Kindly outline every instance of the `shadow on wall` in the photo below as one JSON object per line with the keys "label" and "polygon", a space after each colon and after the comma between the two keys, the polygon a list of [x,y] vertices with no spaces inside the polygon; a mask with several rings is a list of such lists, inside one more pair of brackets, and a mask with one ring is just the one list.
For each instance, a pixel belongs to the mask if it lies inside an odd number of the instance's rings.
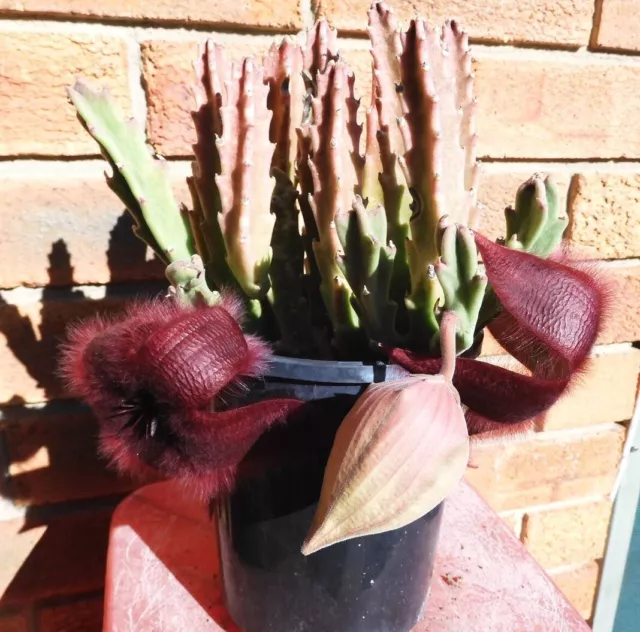
{"label": "shadow on wall", "polygon": [[31,316],[22,306],[9,303],[0,296],[0,333],[4,335],[9,351],[21,363],[41,394],[42,405],[27,406],[19,385],[15,383],[16,393],[0,403],[0,466],[4,458],[9,466],[0,482],[0,495],[19,505],[47,504],[70,499],[86,498],[130,487],[131,483],[118,478],[99,461],[96,451],[96,424],[87,407],[69,397],[56,373],[60,346],[68,324],[98,313],[118,313],[132,298],[155,295],[164,291],[162,263],[157,259],[147,260],[147,247],[132,232],[133,221],[127,211],[123,211],[110,233],[107,261],[111,279],[127,279],[127,270],[135,270],[137,276],[152,280],[143,284],[118,283],[106,286],[103,298],[88,300],[82,291],[74,287],[74,270],[67,244],[61,239],[53,243],[49,254],[48,283],[42,290],[38,325],[34,325]]}
{"label": "shadow on wall", "polygon": [[[110,518],[115,504],[135,485],[132,481],[116,474],[97,456],[97,425],[88,408],[80,402],[70,399],[57,375],[59,348],[68,324],[96,313],[118,313],[132,298],[156,295],[164,291],[164,268],[158,259],[147,260],[147,247],[132,232],[132,219],[125,210],[111,230],[107,255],[110,279],[123,281],[135,270],[135,277],[150,281],[136,284],[123,282],[107,285],[101,299],[88,300],[82,291],[74,287],[74,270],[67,244],[61,238],[51,245],[47,270],[49,281],[42,291],[41,303],[32,305],[39,313],[29,312],[29,305],[15,305],[0,297],[0,333],[5,336],[8,349],[24,368],[31,386],[37,386],[42,404],[26,406],[35,399],[27,394],[19,376],[7,376],[9,391],[16,389],[14,394],[0,402],[0,505],[3,498],[26,508],[24,520],[5,539],[5,547],[0,546],[3,562],[9,564],[9,586],[0,586],[0,611],[34,599],[57,599],[56,595],[93,591],[98,599],[102,589]],[[22,544],[13,552],[12,537],[25,532],[30,546]]]}

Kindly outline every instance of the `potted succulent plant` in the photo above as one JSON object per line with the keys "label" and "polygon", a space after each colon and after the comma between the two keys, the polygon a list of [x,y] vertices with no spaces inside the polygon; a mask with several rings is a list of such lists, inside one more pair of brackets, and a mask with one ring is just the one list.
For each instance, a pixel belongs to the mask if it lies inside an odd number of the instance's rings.
{"label": "potted succulent plant", "polygon": [[[192,207],[177,205],[163,159],[148,147],[142,129],[122,118],[110,97],[79,82],[68,92],[84,126],[97,141],[112,170],[107,182],[136,219],[136,233],[165,262],[170,291],[166,297],[136,303],[120,318],[86,322],[72,329],[61,366],[75,392],[91,404],[101,424],[101,449],[121,470],[176,478],[208,500],[214,498],[226,601],[232,616],[245,632],[285,631],[404,632],[419,620],[428,590],[443,503],[468,467],[471,437],[493,437],[520,431],[565,393],[583,366],[600,330],[608,295],[599,271],[571,257],[561,238],[568,222],[552,180],[534,175],[516,191],[514,207],[506,209],[506,238],[494,243],[477,232],[479,167],[476,157],[474,78],[466,33],[452,20],[436,30],[417,17],[402,31],[385,3],[378,2],[369,11],[373,91],[371,104],[361,104],[354,95],[354,76],[339,52],[336,33],[322,18],[307,32],[273,45],[264,59],[230,63],[222,47],[208,40],[194,64],[196,144],[190,185]],[[519,373],[478,359],[486,328],[523,367]]]}

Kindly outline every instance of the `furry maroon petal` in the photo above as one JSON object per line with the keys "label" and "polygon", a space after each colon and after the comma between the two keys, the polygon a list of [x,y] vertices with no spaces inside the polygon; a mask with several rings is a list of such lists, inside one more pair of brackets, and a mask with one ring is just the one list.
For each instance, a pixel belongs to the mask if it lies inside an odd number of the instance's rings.
{"label": "furry maroon petal", "polygon": [[257,403],[243,407],[222,412],[214,412],[199,410],[181,410],[166,412],[159,410],[148,411],[152,419],[139,425],[129,425],[113,419],[104,424],[101,439],[101,449],[118,470],[146,477],[152,472],[162,477],[179,480],[199,496],[210,496],[227,492],[233,487],[237,466],[258,439],[274,422],[284,420],[288,414],[303,403],[296,400],[276,399]]}
{"label": "furry maroon petal", "polygon": [[[457,357],[453,383],[460,396],[462,403],[477,415],[500,424],[511,424],[526,421],[542,413],[552,406],[564,392],[568,384],[568,379],[548,380],[525,375],[482,361]],[[390,349],[389,356],[392,360],[413,373],[434,374],[440,370],[440,359],[423,357],[401,349]],[[470,434],[474,433],[471,426]]]}
{"label": "furry maroon petal", "polygon": [[61,370],[75,394],[85,399],[93,409],[100,424],[100,450],[118,469],[145,478],[158,475],[178,479],[202,495],[230,489],[239,462],[266,429],[301,403],[295,400],[269,400],[242,408],[221,412],[212,411],[215,399],[223,389],[231,390],[246,376],[259,376],[265,369],[270,349],[267,344],[254,337],[244,337],[237,319],[242,316],[237,304],[228,300],[232,313],[221,306],[196,308],[185,307],[171,300],[156,300],[136,303],[117,319],[89,321],[73,329],[64,349]]}
{"label": "furry maroon petal", "polygon": [[160,327],[146,338],[135,360],[136,370],[148,380],[149,386],[158,393],[159,398],[165,398],[171,402],[179,402],[193,408],[199,408],[211,401],[212,397],[236,377],[254,373],[253,363],[262,361],[252,349],[251,355],[241,328],[231,314],[221,307],[211,307],[182,313]]}
{"label": "furry maroon petal", "polygon": [[528,253],[503,247],[474,232],[476,244],[485,266],[488,278],[506,313],[489,326],[490,330],[511,354],[540,377],[566,377],[581,367],[601,330],[606,301],[606,293],[595,277],[579,267],[573,267],[552,259],[543,259]]}
{"label": "furry maroon petal", "polygon": [[107,409],[127,398],[127,394],[137,389],[139,376],[134,359],[146,338],[164,322],[171,320],[180,310],[175,303],[166,299],[132,303],[128,310],[118,316],[107,319],[97,317],[71,327],[68,338],[62,346],[59,370],[73,395],[84,398],[95,409]]}
{"label": "furry maroon petal", "polygon": [[488,439],[500,439],[501,443],[505,438],[514,438],[530,432],[534,426],[534,419],[527,419],[520,422],[506,424],[493,421],[482,416],[469,409],[465,413],[465,417],[469,434],[477,439],[485,440]]}

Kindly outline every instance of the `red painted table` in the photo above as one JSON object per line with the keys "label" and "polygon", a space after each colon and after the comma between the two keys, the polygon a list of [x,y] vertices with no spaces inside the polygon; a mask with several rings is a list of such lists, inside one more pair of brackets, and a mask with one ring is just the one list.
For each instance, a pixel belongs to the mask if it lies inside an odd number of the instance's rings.
{"label": "red painted table", "polygon": [[[159,483],[140,489],[124,500],[114,514],[110,538],[105,599],[104,632],[240,632],[228,615],[222,601],[216,538],[206,507],[185,500],[171,483]],[[466,483],[461,483],[446,503],[434,575],[425,617],[415,628],[415,632],[587,632],[590,628],[503,522]]]}

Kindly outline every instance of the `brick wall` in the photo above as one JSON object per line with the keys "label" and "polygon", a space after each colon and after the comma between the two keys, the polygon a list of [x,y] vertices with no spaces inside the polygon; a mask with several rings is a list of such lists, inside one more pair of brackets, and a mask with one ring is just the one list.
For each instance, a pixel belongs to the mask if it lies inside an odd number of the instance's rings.
{"label": "brick wall", "polygon": [[[95,144],[81,128],[64,92],[77,74],[109,86],[124,108],[146,122],[150,142],[171,161],[177,183],[186,174],[193,135],[190,122],[190,66],[198,42],[211,33],[237,55],[264,52],[274,36],[311,24],[314,18],[309,0],[258,1],[182,0],[130,3],[119,0],[0,0],[0,499],[0,631],[99,630],[107,529],[112,508],[132,482],[113,476],[95,457],[95,423],[79,403],[67,400],[54,373],[57,344],[67,322],[100,310],[117,310],[130,298],[158,288],[164,272],[130,233],[131,222],[104,183]],[[606,540],[612,489],[636,395],[640,351],[630,344],[640,337],[640,14],[625,0],[524,0],[520,2],[448,0],[396,0],[393,7],[405,18],[417,8],[430,20],[450,14],[461,19],[473,37],[480,111],[478,124],[484,171],[480,196],[486,207],[485,232],[497,237],[502,227],[502,209],[512,201],[517,185],[537,169],[554,174],[570,201],[569,238],[590,257],[605,261],[620,289],[617,308],[593,355],[593,371],[573,393],[537,424],[535,437],[478,448],[469,478],[504,517],[585,616],[590,617]],[[346,37],[342,50],[355,68],[365,70],[357,89],[366,100],[369,62],[363,28],[368,0],[326,0],[325,12]],[[487,354],[501,351],[489,343]]]}

